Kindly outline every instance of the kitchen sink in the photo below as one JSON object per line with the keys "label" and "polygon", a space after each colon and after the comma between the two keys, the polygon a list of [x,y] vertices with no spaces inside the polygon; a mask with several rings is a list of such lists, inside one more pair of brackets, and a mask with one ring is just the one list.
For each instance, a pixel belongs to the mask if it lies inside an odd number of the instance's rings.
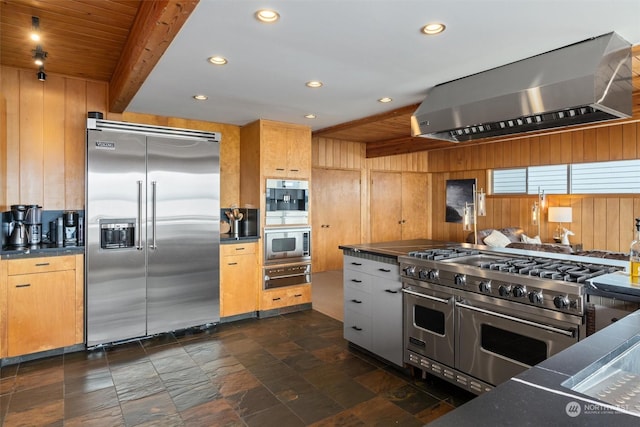
{"label": "kitchen sink", "polygon": [[640,414],[640,335],[637,335],[591,364],[562,383],[562,386],[592,397],[615,406]]}

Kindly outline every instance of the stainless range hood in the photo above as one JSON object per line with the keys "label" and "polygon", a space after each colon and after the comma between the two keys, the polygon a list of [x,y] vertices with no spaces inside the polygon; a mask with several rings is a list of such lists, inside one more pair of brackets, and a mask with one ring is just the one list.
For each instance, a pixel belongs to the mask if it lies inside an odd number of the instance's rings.
{"label": "stainless range hood", "polygon": [[631,44],[615,33],[604,35],[483,72],[432,87],[428,91],[425,99],[411,118],[412,135],[456,142],[537,131],[630,117],[632,112]]}

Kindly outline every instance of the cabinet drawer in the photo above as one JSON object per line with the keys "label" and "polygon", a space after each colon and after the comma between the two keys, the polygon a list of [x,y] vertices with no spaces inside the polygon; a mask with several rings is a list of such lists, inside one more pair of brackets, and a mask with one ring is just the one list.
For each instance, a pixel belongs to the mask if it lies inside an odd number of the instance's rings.
{"label": "cabinet drawer", "polygon": [[344,258],[344,270],[360,271],[364,271],[368,270],[370,265],[371,261],[366,259],[345,255]]}
{"label": "cabinet drawer", "polygon": [[28,258],[11,260],[7,263],[8,275],[10,276],[15,275],[46,272],[70,270],[75,270],[76,261],[74,256],[56,256],[50,257]]}
{"label": "cabinet drawer", "polygon": [[256,248],[257,244],[252,242],[253,243],[237,244],[228,244],[220,245],[220,252],[221,256],[228,256],[248,254],[256,254]]}
{"label": "cabinet drawer", "polygon": [[294,305],[307,303],[311,302],[311,288],[309,284],[305,286],[288,287],[284,288],[271,290],[262,292],[261,304],[260,309],[262,310],[266,310],[284,307]]}
{"label": "cabinet drawer", "polygon": [[387,279],[400,280],[399,273],[399,266],[397,265],[379,262],[375,262],[375,263],[369,266],[369,270],[367,272],[375,276],[385,278]]}
{"label": "cabinet drawer", "polygon": [[343,282],[345,290],[348,288],[358,289],[364,292],[371,292],[372,286],[372,276],[361,272],[348,270],[346,268],[343,272]]}
{"label": "cabinet drawer", "polygon": [[348,310],[345,310],[344,322],[343,324],[344,338],[348,341],[370,350],[372,345],[372,339],[371,318],[368,316]]}
{"label": "cabinet drawer", "polygon": [[371,315],[371,295],[367,293],[360,290],[349,287],[345,287],[344,292],[344,310],[347,311],[347,310],[355,312],[369,316]]}

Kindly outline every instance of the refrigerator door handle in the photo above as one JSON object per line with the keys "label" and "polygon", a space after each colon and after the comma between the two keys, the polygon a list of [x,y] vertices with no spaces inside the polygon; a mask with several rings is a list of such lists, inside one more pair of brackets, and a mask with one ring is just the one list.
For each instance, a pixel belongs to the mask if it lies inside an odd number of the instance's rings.
{"label": "refrigerator door handle", "polygon": [[152,181],[152,238],[152,242],[150,246],[151,249],[157,249],[156,238],[156,199],[157,185],[157,181]]}
{"label": "refrigerator door handle", "polygon": [[136,250],[143,250],[142,243],[142,194],[143,190],[142,186],[143,182],[142,180],[137,181],[138,185],[138,218],[137,231],[137,235]]}

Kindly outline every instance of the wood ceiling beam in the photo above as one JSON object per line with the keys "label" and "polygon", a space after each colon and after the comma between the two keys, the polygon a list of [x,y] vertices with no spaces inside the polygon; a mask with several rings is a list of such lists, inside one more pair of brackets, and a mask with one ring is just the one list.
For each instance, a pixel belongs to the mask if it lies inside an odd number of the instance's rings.
{"label": "wood ceiling beam", "polygon": [[429,138],[415,137],[407,136],[383,141],[371,142],[366,144],[366,158],[371,158],[395,155],[404,154],[454,146],[454,143]]}
{"label": "wood ceiling beam", "polygon": [[347,122],[337,125],[318,130],[313,133],[313,137],[322,137],[326,135],[330,135],[341,131],[382,121],[396,117],[406,115],[410,115],[417,109],[420,104],[418,103],[399,108],[394,110],[382,113]]}
{"label": "wood ceiling beam", "polygon": [[117,65],[112,76],[109,87],[109,112],[122,113],[128,105],[152,70],[199,2],[199,0],[156,0],[154,1],[141,1],[140,5],[127,40]]}

